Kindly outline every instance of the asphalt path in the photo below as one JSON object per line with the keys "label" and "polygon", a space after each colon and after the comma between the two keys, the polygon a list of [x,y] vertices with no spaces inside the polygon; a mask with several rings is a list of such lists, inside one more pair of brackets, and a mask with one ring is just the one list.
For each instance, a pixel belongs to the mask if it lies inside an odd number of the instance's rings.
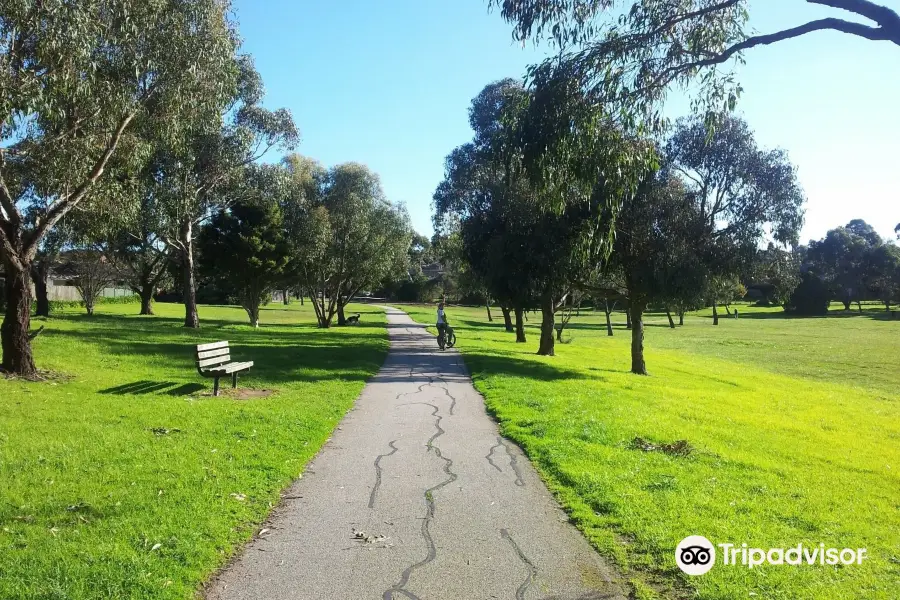
{"label": "asphalt path", "polygon": [[456,350],[440,351],[433,336],[401,311],[387,307],[391,350],[382,369],[368,384],[323,449],[291,487],[259,535],[247,545],[233,563],[211,582],[205,595],[211,600],[377,599],[444,600],[514,599],[519,600],[625,600],[624,584],[567,519],[519,448],[501,437]]}

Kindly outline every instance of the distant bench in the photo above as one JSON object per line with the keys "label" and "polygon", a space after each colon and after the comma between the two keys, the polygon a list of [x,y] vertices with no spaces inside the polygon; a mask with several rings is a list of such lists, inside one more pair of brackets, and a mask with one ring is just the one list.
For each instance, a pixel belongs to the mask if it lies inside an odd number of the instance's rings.
{"label": "distant bench", "polygon": [[212,343],[196,345],[196,363],[198,372],[201,376],[214,379],[214,396],[219,396],[219,381],[221,377],[231,375],[233,388],[236,388],[238,373],[248,371],[253,367],[254,362],[231,362],[229,346],[229,341],[221,341]]}

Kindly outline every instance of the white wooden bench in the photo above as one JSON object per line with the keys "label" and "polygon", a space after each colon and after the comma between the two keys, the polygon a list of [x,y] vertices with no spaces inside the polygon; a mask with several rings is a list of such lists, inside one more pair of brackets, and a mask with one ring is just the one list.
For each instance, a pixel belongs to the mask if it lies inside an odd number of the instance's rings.
{"label": "white wooden bench", "polygon": [[236,388],[238,373],[248,371],[253,367],[254,362],[232,362],[230,358],[229,341],[221,341],[212,343],[196,345],[196,363],[199,374],[204,377],[214,378],[214,396],[219,396],[219,381],[221,377],[231,375],[233,388]]}

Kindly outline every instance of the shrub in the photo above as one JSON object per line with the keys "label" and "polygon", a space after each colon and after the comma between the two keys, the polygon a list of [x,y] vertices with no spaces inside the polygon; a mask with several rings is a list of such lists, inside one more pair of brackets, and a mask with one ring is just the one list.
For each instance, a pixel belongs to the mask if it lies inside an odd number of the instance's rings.
{"label": "shrub", "polygon": [[819,316],[827,314],[830,301],[830,295],[827,285],[815,274],[808,272],[802,275],[801,281],[784,307],[786,312],[798,315],[809,316]]}

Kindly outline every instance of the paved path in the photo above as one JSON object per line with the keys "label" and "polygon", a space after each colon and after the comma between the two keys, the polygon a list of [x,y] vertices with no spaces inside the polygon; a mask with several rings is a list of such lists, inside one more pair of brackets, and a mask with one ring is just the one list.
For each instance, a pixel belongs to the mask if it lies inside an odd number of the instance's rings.
{"label": "paved path", "polygon": [[486,413],[481,396],[475,390],[457,352],[438,352],[434,338],[401,311],[387,309],[392,350],[379,374],[368,383],[357,402],[303,476],[289,490],[260,537],[247,546],[240,557],[209,586],[209,600],[368,600],[476,600],[480,599],[551,600],[625,599],[610,569],[566,519],[521,451],[499,436],[496,425]]}

